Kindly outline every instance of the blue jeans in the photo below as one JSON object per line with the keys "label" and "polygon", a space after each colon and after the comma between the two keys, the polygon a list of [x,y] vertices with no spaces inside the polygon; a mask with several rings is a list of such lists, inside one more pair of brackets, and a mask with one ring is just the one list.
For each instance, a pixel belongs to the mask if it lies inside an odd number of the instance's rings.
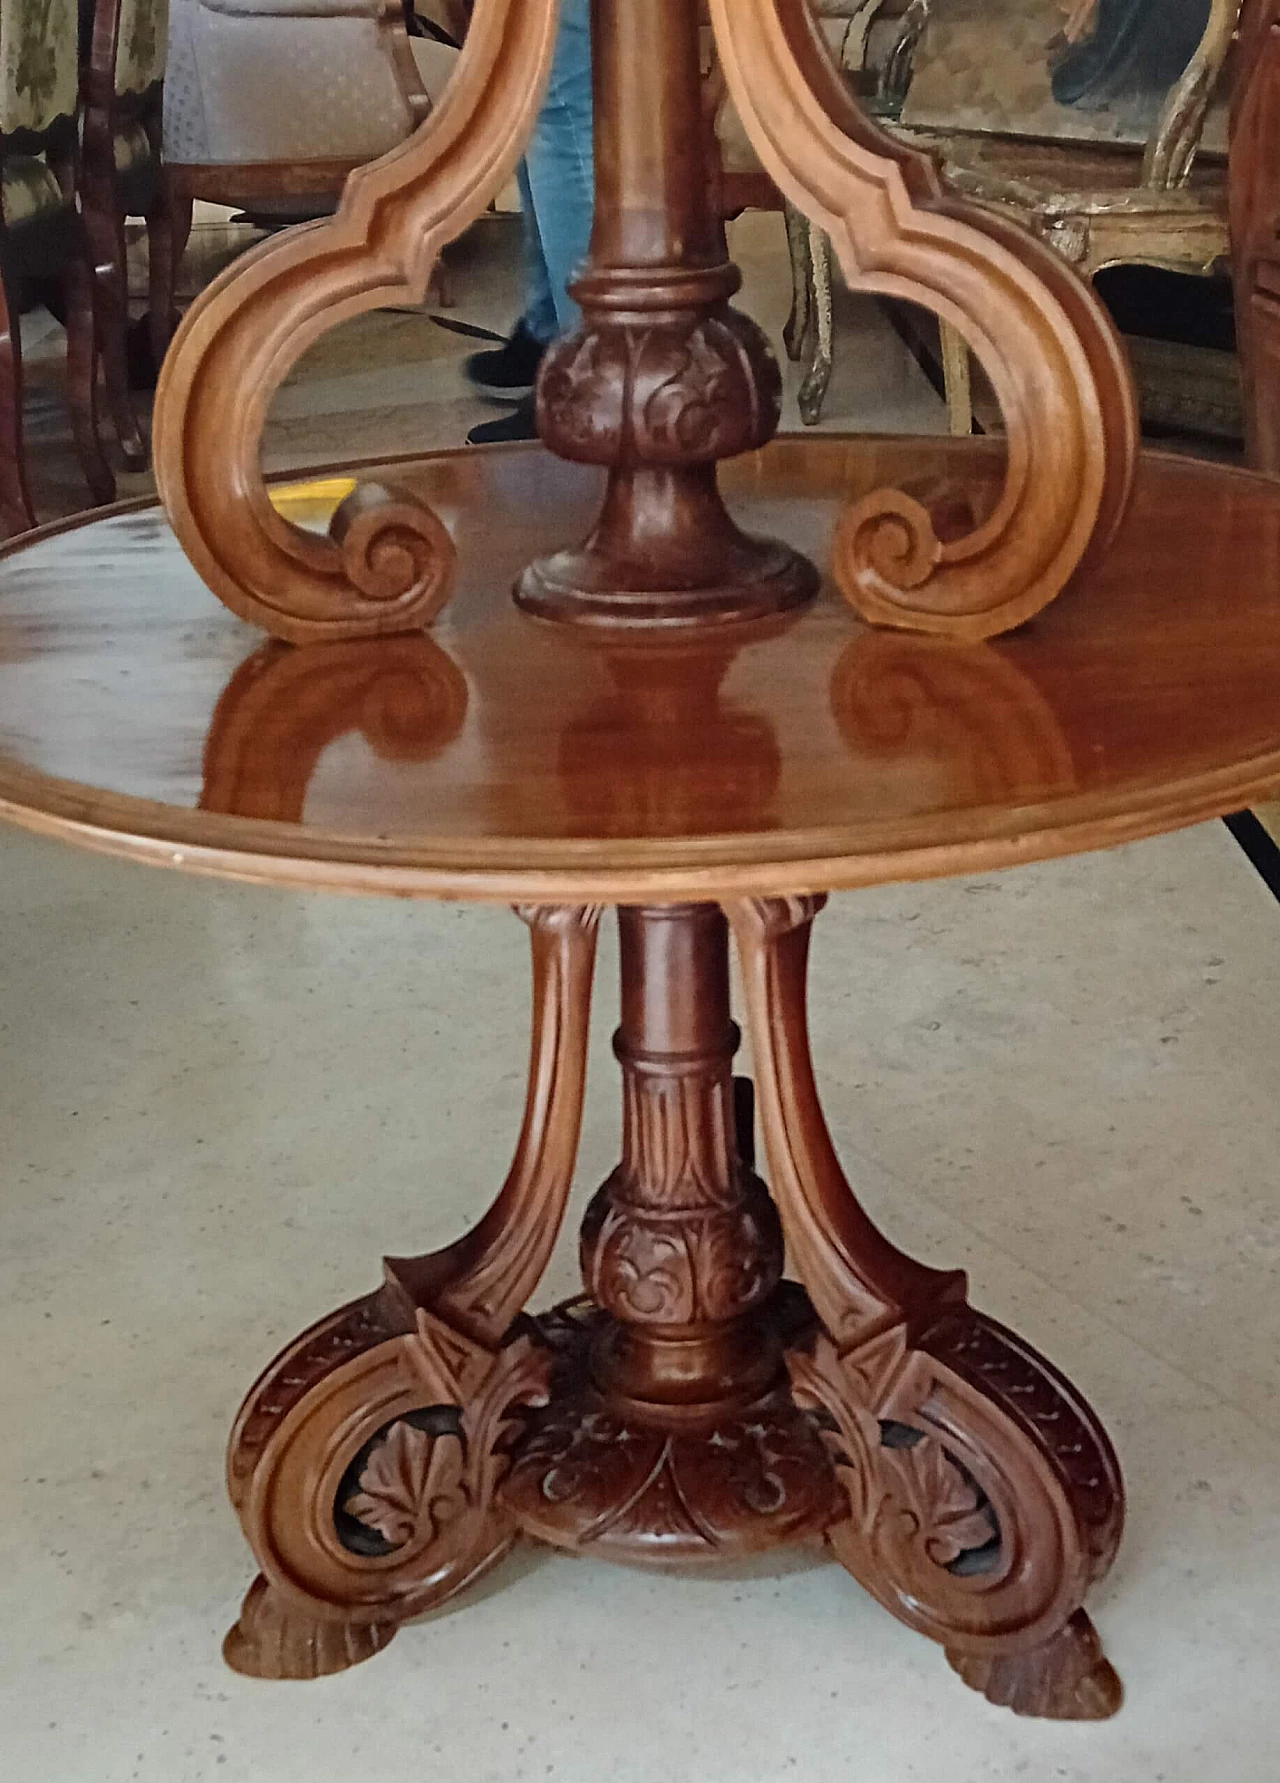
{"label": "blue jeans", "polygon": [[562,0],[560,28],[546,97],[518,176],[523,208],[526,245],[526,303],[523,325],[536,340],[547,342],[577,325],[580,313],[566,289],[589,247],[594,201],[593,118],[591,60],[590,0]]}

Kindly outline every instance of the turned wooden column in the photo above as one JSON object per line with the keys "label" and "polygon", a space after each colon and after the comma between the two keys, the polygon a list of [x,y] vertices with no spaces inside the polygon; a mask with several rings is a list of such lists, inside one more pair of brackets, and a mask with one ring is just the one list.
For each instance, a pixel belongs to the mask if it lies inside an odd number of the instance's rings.
{"label": "turned wooden column", "polygon": [[715,905],[620,909],[622,1021],[614,1042],[624,1082],[623,1158],[588,1210],[581,1240],[584,1284],[611,1319],[602,1325],[592,1346],[591,1374],[616,1405],[701,1417],[729,1412],[752,1402],[780,1376],[780,1343],[770,1321],[757,1316],[782,1278],[783,1247],[779,1218],[764,1185],[741,1160],[735,1129],[732,1066],[740,1035],[730,1016],[727,924]]}
{"label": "turned wooden column", "polygon": [[741,284],[710,189],[707,124],[701,106],[697,0],[593,0],[597,212],[588,264],[572,289],[584,312],[581,327],[548,352],[538,387],[539,431],[551,450],[564,458],[609,467],[608,491],[597,525],[584,544],[533,564],[517,586],[519,604],[543,617],[600,625],[712,623],[775,614],[808,598],[818,586],[814,568],[787,545],[743,535],[722,505],[716,463],[768,443],[780,419],[781,378],[764,332],[728,303]]}
{"label": "turned wooden column", "polygon": [[621,1162],[588,1207],[580,1243],[588,1297],[538,1321],[554,1360],[547,1404],[520,1412],[523,1429],[500,1497],[525,1532],[560,1547],[645,1565],[698,1564],[733,1558],[819,1535],[838,1513],[838,1484],[816,1423],[792,1402],[784,1360],[787,1347],[814,1335],[807,1297],[782,1281],[783,1242],[778,1210],[750,1163],[751,1099],[738,1108],[731,1068],[740,1035],[730,1016],[727,924],[717,905],[621,908],[621,1023],[614,1042],[623,1075],[624,1125]]}

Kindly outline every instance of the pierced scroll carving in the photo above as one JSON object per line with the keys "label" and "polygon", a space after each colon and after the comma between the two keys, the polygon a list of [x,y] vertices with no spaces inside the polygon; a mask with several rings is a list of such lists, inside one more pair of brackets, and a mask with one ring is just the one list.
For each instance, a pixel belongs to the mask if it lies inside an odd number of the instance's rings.
{"label": "pierced scroll carving", "polygon": [[[944,1315],[942,1343],[911,1336],[901,1323],[844,1355],[826,1337],[788,1357],[797,1402],[827,1415],[829,1446],[848,1499],[848,1516],[831,1527],[827,1539],[841,1564],[901,1621],[945,1645],[952,1656],[1032,1655],[1057,1637],[1076,1613],[1087,1588],[1110,1565],[1120,1533],[1119,1479],[1113,1454],[1088,1411],[1040,1356],[968,1307]],[[947,1329],[964,1327],[997,1364],[994,1376],[949,1365]]]}
{"label": "pierced scroll carving", "polygon": [[1117,335],[1097,299],[1051,251],[1002,219],[947,196],[931,158],[894,141],[866,119],[839,77],[805,0],[709,0],[725,78],[752,142],[785,197],[830,235],[846,275],[854,285],[926,305],[963,334],[985,366],[1000,402],[1008,434],[1007,478],[993,511],[975,528],[957,537],[912,490],[882,490],[851,505],[838,526],[834,549],[835,578],[858,612],[871,622],[979,641],[1028,620],[1054,599],[1091,550],[1110,541],[1128,503],[1138,438],[1134,393]]}
{"label": "pierced scroll carving", "polygon": [[534,969],[533,1044],[525,1119],[511,1172],[488,1214],[458,1243],[425,1257],[387,1261],[385,1287],[322,1321],[279,1356],[249,1393],[232,1434],[227,1468],[231,1495],[262,1571],[223,1650],[233,1668],[258,1676],[315,1678],[365,1659],[390,1641],[399,1622],[446,1602],[502,1557],[515,1538],[516,1523],[497,1493],[509,1465],[512,1409],[545,1401],[553,1354],[520,1315],[542,1275],[564,1218],[581,1123],[590,992],[599,911],[565,907],[521,911],[532,932]]}
{"label": "pierced scroll carving", "polygon": [[818,1100],[806,1038],[805,980],[809,935],[822,899],[748,901],[729,907],[742,961],[766,1148],[789,1251],[824,1328],[787,1348],[795,1402],[819,1415],[846,1501],[846,1513],[827,1530],[829,1545],[845,1569],[905,1624],[942,1643],[955,1670],[976,1689],[1020,1712],[1087,1720],[1116,1712],[1122,1693],[1081,1609],[1085,1592],[1115,1558],[1123,1520],[1123,1489],[1114,1452],[1084,1398],[1029,1345],[967,1304],[964,1277],[927,1270],[890,1246],[864,1211],[840,1168]]}
{"label": "pierced scroll carving", "polygon": [[512,172],[535,117],[555,41],[559,0],[480,0],[454,77],[439,106],[405,145],[351,175],[335,218],[283,235],[232,267],[193,305],[165,362],[155,407],[154,448],[157,484],[177,537],[210,589],[236,613],[288,642],[371,637],[430,623],[449,596],[454,570],[454,546],[440,517],[411,489],[361,486],[338,508],[327,538],[302,531],[273,509],[259,468],[261,440],[271,398],[308,347],[341,322],[383,305],[421,302],[441,247],[473,222]]}

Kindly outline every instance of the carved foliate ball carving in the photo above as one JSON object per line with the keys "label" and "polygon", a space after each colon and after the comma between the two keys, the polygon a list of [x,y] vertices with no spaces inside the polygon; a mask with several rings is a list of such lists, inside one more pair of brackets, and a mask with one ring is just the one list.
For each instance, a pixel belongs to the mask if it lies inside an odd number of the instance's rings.
{"label": "carved foliate ball carving", "polygon": [[781,415],[781,374],[766,335],[751,319],[726,307],[719,314],[696,321],[660,322],[589,321],[548,351],[538,387],[539,430],[546,443],[562,457],[585,463],[682,466],[713,463],[759,448],[775,434]]}
{"label": "carved foliate ball carving", "polygon": [[669,1213],[638,1208],[617,1191],[623,1186],[616,1177],[598,1194],[588,1210],[582,1233],[583,1280],[592,1296],[627,1323],[652,1327],[683,1327],[704,1321],[721,1322],[740,1317],[762,1304],[777,1286],[783,1267],[783,1239],[777,1213],[764,1185],[750,1178],[733,1204]]}

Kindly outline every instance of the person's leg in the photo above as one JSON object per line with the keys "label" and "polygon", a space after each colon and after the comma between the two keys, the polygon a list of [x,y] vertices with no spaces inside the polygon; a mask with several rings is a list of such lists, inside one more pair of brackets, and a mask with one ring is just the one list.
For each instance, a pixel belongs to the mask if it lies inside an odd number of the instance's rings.
{"label": "person's leg", "polygon": [[518,327],[544,347],[560,332],[550,272],[540,233],[532,188],[526,163],[523,159],[518,168],[517,177],[521,198],[525,244],[526,304]]}
{"label": "person's leg", "polygon": [[547,93],[529,148],[518,172],[524,220],[526,260],[525,309],[509,343],[495,351],[473,355],[464,367],[470,382],[488,394],[518,404],[513,414],[472,428],[466,437],[472,445],[536,438],[533,386],[543,353],[552,340],[576,324],[579,313],[566,288],[588,249],[594,204],[593,116],[591,71],[590,0],[563,0],[562,18]]}
{"label": "person's leg", "polygon": [[[548,268],[541,241],[527,170],[523,160],[516,171],[521,197],[525,252],[525,308],[510,338],[499,347],[471,354],[464,363],[464,372],[470,383],[490,398],[524,406],[531,406],[537,373],[546,347],[559,331],[556,307]],[[477,443],[486,443],[497,423],[484,423]],[[519,435],[510,437],[532,437],[532,419]]]}
{"label": "person's leg", "polygon": [[580,314],[566,287],[586,254],[590,238],[594,201],[593,118],[591,62],[590,0],[563,0],[561,24],[546,97],[524,162],[522,192],[528,208],[531,272],[525,323],[533,331],[545,330],[549,315],[545,301],[549,290],[556,323],[544,340],[575,326]]}

